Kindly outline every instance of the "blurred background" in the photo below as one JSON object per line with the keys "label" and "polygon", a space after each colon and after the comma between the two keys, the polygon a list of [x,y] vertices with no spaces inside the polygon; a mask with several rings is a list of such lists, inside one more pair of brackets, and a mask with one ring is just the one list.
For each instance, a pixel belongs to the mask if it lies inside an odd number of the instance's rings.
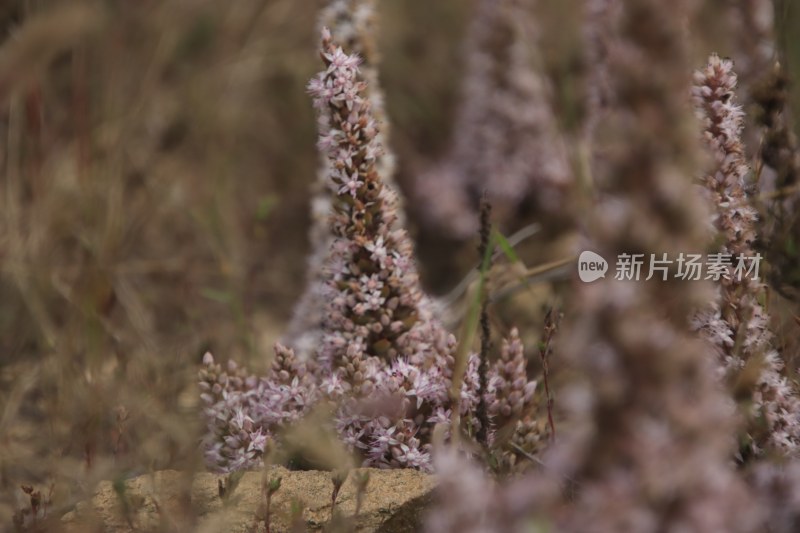
{"label": "blurred background", "polygon": [[[73,502],[92,490],[94,481],[169,467],[191,468],[199,465],[196,375],[204,351],[250,363],[256,371],[264,368],[302,290],[308,253],[309,189],[318,169],[315,116],[304,86],[320,68],[316,16],[321,3],[286,0],[94,2],[7,0],[0,2],[0,364],[0,523],[8,525],[13,509],[28,505],[20,484],[33,484],[60,502]],[[445,148],[457,90],[460,42],[469,13],[462,1],[447,0],[416,9],[404,2],[382,3],[381,49],[388,71],[383,72],[402,174]]]}
{"label": "blurred background", "polygon": [[[264,368],[303,288],[308,247],[309,189],[318,169],[315,117],[304,86],[318,68],[316,17],[321,3],[286,0],[139,0],[135,1],[5,0],[0,4],[0,523],[5,524],[25,494],[17,489],[22,482],[52,489],[60,502],[82,498],[95,480],[159,469],[199,467],[196,374],[203,352],[249,362],[255,370]],[[420,3],[388,0],[379,3],[381,71],[401,189],[410,188],[414,176],[448,150],[463,68],[462,45],[473,3],[455,0]],[[424,284],[440,295],[457,285],[476,262],[475,242],[455,241],[423,225],[411,207],[410,228],[418,243]],[[789,0],[776,3],[776,18],[792,76],[800,75],[800,8]],[[800,109],[800,92],[794,86],[794,110]],[[537,259],[535,247],[520,252]]]}

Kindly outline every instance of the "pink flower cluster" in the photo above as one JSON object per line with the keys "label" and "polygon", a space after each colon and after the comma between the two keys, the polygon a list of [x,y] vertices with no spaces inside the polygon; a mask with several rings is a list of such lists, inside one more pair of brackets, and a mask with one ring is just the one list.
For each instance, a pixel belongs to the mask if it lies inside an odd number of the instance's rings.
{"label": "pink flower cluster", "polygon": [[216,363],[209,352],[203,358],[204,367],[199,374],[202,399],[207,430],[202,443],[207,464],[215,471],[226,472],[251,468],[261,464],[261,459],[272,444],[275,433],[278,429],[299,419],[318,398],[312,375],[308,372],[304,363],[297,362],[292,351],[279,346],[269,376],[260,378],[249,374],[233,361],[228,361],[226,370]]}
{"label": "pink flower cluster", "polygon": [[494,370],[487,386],[488,412],[498,426],[502,426],[522,416],[530,408],[536,386],[536,381],[528,381],[526,374],[526,360],[524,354],[524,349],[517,330],[513,329],[508,340],[503,341],[500,357],[494,366]]}
{"label": "pink flower cluster", "polygon": [[[347,54],[333,43],[329,32],[323,31],[322,56],[326,69],[308,83],[319,117],[319,150],[328,157],[329,189],[334,201],[330,224],[334,238],[323,268],[325,278],[322,335],[312,363],[297,362],[292,351],[278,344],[272,371],[265,379],[245,375],[233,364],[226,374],[208,355],[201,379],[209,432],[205,441],[206,457],[214,467],[225,472],[257,465],[268,443],[279,434],[280,429],[300,418],[315,401],[331,402],[335,408],[334,426],[344,443],[361,457],[365,467],[432,469],[431,444],[434,426],[444,424],[446,437],[456,403],[451,394],[455,369],[456,339],[435,319],[432,303],[421,289],[410,240],[405,230],[394,227],[398,218],[395,193],[382,181],[375,164],[382,151],[369,99],[365,97],[366,84],[359,74],[359,57]],[[531,408],[535,383],[528,381],[522,344],[515,330],[498,360],[489,367],[484,398],[490,414],[491,432],[506,424],[515,423]],[[469,354],[457,404],[463,427],[476,432],[481,425],[475,414],[480,398],[477,355]]]}

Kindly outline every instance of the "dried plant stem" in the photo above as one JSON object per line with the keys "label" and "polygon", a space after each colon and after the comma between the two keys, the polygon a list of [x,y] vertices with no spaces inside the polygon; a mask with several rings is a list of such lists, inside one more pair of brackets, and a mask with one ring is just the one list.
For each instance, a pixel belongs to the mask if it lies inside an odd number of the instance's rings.
{"label": "dried plant stem", "polygon": [[73,91],[72,112],[78,143],[77,171],[79,179],[83,182],[88,179],[88,174],[91,153],[90,136],[89,95],[87,53],[83,46],[78,46],[75,50],[73,58]]}
{"label": "dried plant stem", "polygon": [[[448,294],[438,300],[445,307],[449,307],[456,303],[464,294],[470,286],[479,277],[482,258],[480,258],[478,262],[474,267]],[[513,248],[525,240],[539,233],[541,229],[541,225],[537,224],[530,224],[516,232],[507,238],[508,245]],[[493,261],[501,257],[503,253],[502,250],[496,250],[492,257]]]}
{"label": "dried plant stem", "polygon": [[479,257],[488,259],[483,260],[480,267],[484,283],[481,284],[481,292],[479,297],[481,302],[480,321],[480,337],[479,388],[480,394],[477,409],[477,418],[481,426],[476,435],[477,442],[484,447],[488,447],[488,434],[489,422],[485,397],[487,387],[488,359],[491,348],[491,335],[488,311],[488,298],[486,292],[488,273],[491,269],[490,241],[491,237],[491,205],[484,194],[481,199],[480,212],[480,241],[478,249]]}
{"label": "dried plant stem", "polygon": [[568,279],[572,272],[571,266],[577,261],[577,256],[572,256],[536,266],[528,269],[519,275],[519,282],[505,287],[492,293],[489,297],[490,303],[496,302],[511,295],[524,288],[528,288],[531,284],[557,280],[563,280]]}
{"label": "dried plant stem", "polygon": [[262,490],[264,495],[264,516],[265,532],[270,533],[271,529],[271,503],[273,494],[279,490],[282,479],[280,476],[268,480],[265,476],[262,486]]}
{"label": "dried plant stem", "polygon": [[354,527],[360,514],[366,493],[366,489],[370,478],[369,471],[357,471],[354,477],[356,488],[356,500],[354,513],[353,517]]}
{"label": "dried plant stem", "polygon": [[333,489],[331,495],[331,506],[330,519],[333,520],[336,506],[336,503],[340,490],[347,478],[349,473],[348,471],[337,471],[332,474],[331,478],[333,483]]}
{"label": "dried plant stem", "polygon": [[270,533],[271,531],[270,522],[271,524],[271,496],[268,492],[265,498],[265,505],[266,505],[264,521],[265,527],[265,532]]}
{"label": "dried plant stem", "polygon": [[560,318],[560,314],[552,308],[546,312],[543,339],[540,350],[540,356],[542,364],[543,379],[545,388],[548,423],[550,430],[550,440],[554,443],[556,436],[556,432],[552,410],[554,403],[554,398],[551,392],[549,382],[549,357],[552,353],[551,346],[552,339],[557,331],[558,325]]}

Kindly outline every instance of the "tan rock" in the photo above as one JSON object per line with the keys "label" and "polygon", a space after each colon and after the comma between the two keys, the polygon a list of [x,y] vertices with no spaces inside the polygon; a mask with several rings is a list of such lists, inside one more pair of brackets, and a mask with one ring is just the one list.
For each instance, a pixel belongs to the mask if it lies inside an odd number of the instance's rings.
{"label": "tan rock", "polygon": [[[208,473],[188,474],[175,471],[163,471],[138,477],[122,483],[102,482],[91,502],[84,502],[62,519],[69,533],[101,531],[117,533],[137,531],[195,531],[204,533],[264,531],[263,519],[255,526],[258,517],[263,511],[262,472],[245,472],[226,503],[220,498],[218,483],[224,477]],[[368,469],[369,480],[354,531],[365,532],[404,532],[418,530],[424,510],[430,502],[434,485],[434,477],[412,470],[384,470]],[[309,531],[322,529],[330,521],[333,484],[330,471],[290,471],[280,467],[271,467],[267,478],[282,477],[280,488],[272,497],[270,526],[272,533],[296,531],[291,528],[293,508],[297,517],[298,502],[302,502],[302,520]],[[346,520],[352,518],[355,509],[356,495],[354,472],[349,475],[338,496],[336,509]],[[350,526],[342,531],[352,531]]]}

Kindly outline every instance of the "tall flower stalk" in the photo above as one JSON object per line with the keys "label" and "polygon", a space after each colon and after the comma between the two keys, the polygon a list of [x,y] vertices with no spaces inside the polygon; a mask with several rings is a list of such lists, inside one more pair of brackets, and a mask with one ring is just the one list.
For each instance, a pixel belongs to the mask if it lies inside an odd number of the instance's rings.
{"label": "tall flower stalk", "polygon": [[[334,195],[332,226],[335,237],[328,262],[326,308],[321,345],[317,353],[322,388],[335,398],[342,397],[336,424],[346,443],[365,455],[367,465],[431,469],[430,447],[433,427],[437,424],[449,425],[453,404],[449,393],[455,362],[456,341],[433,315],[431,302],[422,292],[408,236],[397,224],[395,194],[381,179],[376,167],[380,153],[377,125],[371,113],[371,102],[364,96],[366,85],[359,75],[357,56],[348,55],[332,42],[330,32],[323,32],[322,56],[327,68],[308,85],[319,113],[320,135],[319,148],[329,157],[329,186]],[[477,431],[481,423],[474,414],[478,402],[477,355],[470,354],[458,404],[467,427]],[[530,398],[535,384],[529,384],[523,374],[520,393],[490,388],[485,392],[488,404],[505,414],[503,399],[515,414]],[[492,374],[497,384],[506,383],[499,371],[506,368],[516,377],[517,367],[503,359],[503,365],[494,365]]]}
{"label": "tall flower stalk", "polygon": [[[373,117],[380,126],[376,135],[376,143],[381,146],[381,152],[376,155],[375,168],[383,182],[394,188],[395,158],[388,148],[389,134],[389,124],[385,109],[383,92],[380,85],[378,68],[380,59],[376,41],[377,27],[377,15],[374,0],[327,0],[319,15],[320,28],[329,28],[333,39],[361,58],[359,66],[361,78],[366,82],[366,96],[370,103]],[[322,153],[318,178],[313,185],[311,199],[311,225],[309,235],[311,252],[309,256],[306,275],[306,287],[295,307],[292,319],[283,338],[282,342],[294,348],[300,358],[307,358],[312,355],[321,338],[324,303],[325,281],[324,264],[333,240],[329,219],[333,201],[328,189],[330,159]],[[405,224],[402,208],[399,204],[395,210],[400,224]]]}
{"label": "tall flower stalk", "polygon": [[[361,352],[365,357],[380,357],[391,360],[402,354],[409,355],[407,348],[414,345],[415,335],[422,326],[434,346],[445,347],[447,337],[440,326],[430,327],[429,304],[422,292],[412,254],[412,245],[405,231],[395,227],[397,219],[396,194],[379,177],[376,162],[383,150],[378,141],[378,125],[371,112],[371,102],[364,96],[367,85],[360,76],[358,56],[347,54],[333,43],[329,32],[323,31],[322,56],[327,68],[308,85],[319,113],[320,136],[318,146],[328,159],[328,186],[333,195],[333,212],[330,222],[334,238],[325,273],[329,292],[323,325],[325,334],[319,356],[320,363],[339,367],[348,350]],[[427,355],[444,355],[444,350],[436,353],[414,354],[424,364]]]}
{"label": "tall flower stalk", "polygon": [[[781,374],[782,360],[774,346],[768,315],[760,302],[765,298],[765,286],[756,272],[750,273],[737,268],[756,256],[752,246],[756,236],[757,214],[750,202],[746,180],[749,171],[740,137],[743,123],[743,112],[736,102],[735,92],[737,81],[732,62],[713,55],[704,69],[695,73],[694,99],[696,109],[702,121],[704,140],[713,157],[713,165],[703,180],[715,208],[714,225],[723,242],[719,252],[731,258],[731,264],[719,284],[719,299],[695,318],[695,323],[716,349],[725,377],[738,388],[752,388],[747,398],[749,423],[745,449],[757,454],[769,449],[785,454],[797,454],[800,438],[800,402],[790,382]],[[747,378],[749,372],[755,378]]]}

